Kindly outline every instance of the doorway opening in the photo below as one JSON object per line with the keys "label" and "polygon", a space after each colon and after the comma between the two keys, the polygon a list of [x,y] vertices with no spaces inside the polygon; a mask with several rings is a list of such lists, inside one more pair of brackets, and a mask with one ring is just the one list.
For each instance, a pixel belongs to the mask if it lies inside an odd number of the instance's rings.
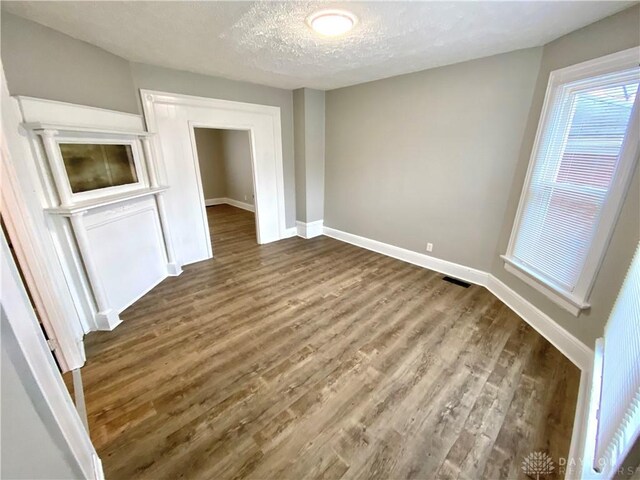
{"label": "doorway opening", "polygon": [[285,219],[284,176],[280,107],[270,106],[145,90],[140,90],[147,129],[155,134],[154,148],[161,164],[160,181],[169,187],[166,192],[167,216],[171,229],[171,237],[178,263],[182,266],[208,259],[213,256],[210,239],[195,142],[194,128],[230,129],[250,132],[255,202],[255,218],[258,244],[267,244],[290,236]]}
{"label": "doorway opening", "polygon": [[200,173],[201,189],[205,206],[213,255],[217,257],[233,250],[233,245],[241,241],[257,242],[257,228],[255,214],[255,193],[250,131],[246,130],[194,127],[193,132]]}

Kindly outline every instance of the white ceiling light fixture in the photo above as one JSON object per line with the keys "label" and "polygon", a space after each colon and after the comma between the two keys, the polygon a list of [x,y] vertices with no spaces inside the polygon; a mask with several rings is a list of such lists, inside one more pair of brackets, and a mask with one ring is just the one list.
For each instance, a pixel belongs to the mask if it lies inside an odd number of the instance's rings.
{"label": "white ceiling light fixture", "polygon": [[357,17],[350,12],[342,10],[332,9],[318,11],[307,17],[306,22],[314,31],[324,36],[331,37],[339,36],[345,34],[353,28],[357,22]]}

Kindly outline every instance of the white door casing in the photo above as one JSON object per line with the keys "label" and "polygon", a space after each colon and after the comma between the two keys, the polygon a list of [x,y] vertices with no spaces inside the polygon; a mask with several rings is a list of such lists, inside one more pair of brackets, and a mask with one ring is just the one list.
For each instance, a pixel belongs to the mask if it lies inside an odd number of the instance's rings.
{"label": "white door casing", "polygon": [[45,329],[54,347],[54,353],[63,371],[80,368],[86,362],[83,341],[84,330],[63,273],[63,267],[57,257],[52,237],[41,207],[35,164],[32,160],[29,145],[20,126],[21,120],[20,106],[16,100],[10,97],[4,73],[0,65],[0,86],[2,101],[2,131],[0,135],[0,210],[23,274]]}
{"label": "white door casing", "polygon": [[255,197],[257,235],[258,243],[263,244],[286,238],[284,187],[280,109],[276,107],[145,90],[141,90],[142,102],[148,131],[155,133],[157,158],[164,171],[159,172],[161,182],[171,187],[167,193],[167,207],[175,251],[178,263],[183,265],[211,258],[212,253],[198,161],[193,136],[193,128],[210,128],[244,130],[249,132],[252,155],[252,166]]}
{"label": "white door casing", "polygon": [[69,394],[44,337],[8,245],[4,232],[0,231],[0,272],[1,280],[0,299],[2,323],[3,347],[5,342],[15,363],[20,365],[21,378],[43,423],[56,434],[64,445],[56,445],[68,450],[71,455],[70,462],[82,472],[83,478],[99,480],[104,479],[101,462]]}

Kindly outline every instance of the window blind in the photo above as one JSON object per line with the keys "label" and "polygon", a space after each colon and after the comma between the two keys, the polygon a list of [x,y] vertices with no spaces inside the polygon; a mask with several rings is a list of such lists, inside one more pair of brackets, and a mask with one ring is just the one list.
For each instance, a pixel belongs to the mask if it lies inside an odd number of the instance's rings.
{"label": "window blind", "polygon": [[615,472],[640,434],[640,243],[633,261],[605,328],[601,391],[598,426],[596,442],[596,467],[605,472]]}
{"label": "window blind", "polygon": [[555,95],[550,117],[543,129],[523,203],[511,255],[514,260],[544,282],[562,291],[573,292],[585,264],[603,206],[615,175],[638,88],[638,68],[600,76],[561,85]]}

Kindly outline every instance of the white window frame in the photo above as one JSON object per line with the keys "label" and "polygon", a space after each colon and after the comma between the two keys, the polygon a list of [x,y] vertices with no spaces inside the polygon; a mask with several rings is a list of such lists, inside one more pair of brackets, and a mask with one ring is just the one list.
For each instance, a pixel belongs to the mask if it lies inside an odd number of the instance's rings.
{"label": "white window frame", "polygon": [[506,253],[501,256],[504,262],[505,269],[577,317],[582,310],[590,308],[588,300],[607,248],[630,184],[638,158],[640,135],[639,107],[640,95],[636,96],[625,138],[620,153],[619,162],[601,212],[597,229],[578,280],[575,287],[570,291],[543,278],[516,259],[513,254],[516,239],[524,211],[527,194],[530,188],[533,172],[541,145],[543,133],[550,119],[554,105],[561,100],[565,84],[606,74],[638,67],[640,63],[640,46],[551,72],[548,83],[543,106],[525,180]]}

